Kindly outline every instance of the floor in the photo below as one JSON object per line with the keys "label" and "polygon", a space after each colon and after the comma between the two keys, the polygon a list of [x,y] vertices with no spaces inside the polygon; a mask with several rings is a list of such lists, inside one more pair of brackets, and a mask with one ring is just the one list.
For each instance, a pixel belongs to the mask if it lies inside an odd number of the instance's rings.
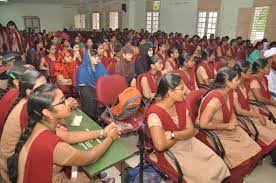
{"label": "floor", "polygon": [[[276,168],[274,167],[270,164],[271,160],[269,156],[265,157],[262,162],[256,167],[252,173],[245,178],[244,183],[275,183],[276,181]],[[137,136],[133,136],[126,138],[122,138],[123,144],[131,148],[137,148],[135,147],[137,140]],[[120,173],[116,168],[112,167],[106,171],[108,174],[108,176],[112,176],[116,178],[116,183],[121,183]],[[126,163],[132,167],[138,166],[139,162],[139,156],[137,155],[127,160]],[[169,183],[172,181],[163,180],[160,182],[165,183]]]}

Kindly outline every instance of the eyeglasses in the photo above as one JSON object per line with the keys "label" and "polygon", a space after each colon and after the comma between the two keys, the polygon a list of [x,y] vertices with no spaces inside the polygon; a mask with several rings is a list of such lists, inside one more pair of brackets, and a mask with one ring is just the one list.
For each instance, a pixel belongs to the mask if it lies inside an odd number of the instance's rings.
{"label": "eyeglasses", "polygon": [[60,102],[56,104],[51,105],[51,107],[54,107],[62,104],[66,105],[66,100],[65,99]]}

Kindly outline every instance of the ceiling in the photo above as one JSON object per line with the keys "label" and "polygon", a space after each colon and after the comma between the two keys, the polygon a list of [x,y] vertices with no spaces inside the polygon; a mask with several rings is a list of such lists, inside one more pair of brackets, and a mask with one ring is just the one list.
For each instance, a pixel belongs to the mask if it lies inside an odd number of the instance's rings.
{"label": "ceiling", "polygon": [[104,2],[109,3],[117,2],[115,3],[121,2],[121,3],[125,1],[126,0],[8,0],[8,3],[30,3],[47,4],[54,4],[71,5],[77,5],[84,4],[99,3]]}

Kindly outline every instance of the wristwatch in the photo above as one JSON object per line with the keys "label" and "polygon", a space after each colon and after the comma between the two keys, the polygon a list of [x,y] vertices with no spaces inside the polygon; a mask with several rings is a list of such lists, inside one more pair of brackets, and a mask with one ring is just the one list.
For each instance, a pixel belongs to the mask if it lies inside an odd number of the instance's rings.
{"label": "wristwatch", "polygon": [[100,132],[100,137],[98,138],[103,138],[104,131],[102,129]]}
{"label": "wristwatch", "polygon": [[171,139],[174,139],[175,138],[175,134],[172,130],[171,132]]}

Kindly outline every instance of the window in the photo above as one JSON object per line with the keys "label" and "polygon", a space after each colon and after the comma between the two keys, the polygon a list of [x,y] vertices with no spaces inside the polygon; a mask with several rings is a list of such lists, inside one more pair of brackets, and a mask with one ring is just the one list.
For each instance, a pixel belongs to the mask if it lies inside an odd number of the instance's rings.
{"label": "window", "polygon": [[118,20],[119,16],[118,12],[109,12],[109,27],[113,30],[117,29],[119,27],[118,24]]}
{"label": "window", "polygon": [[99,13],[92,13],[92,29],[94,29],[98,30],[100,28],[99,25],[100,25],[99,20],[99,15],[100,17]]}
{"label": "window", "polygon": [[255,7],[254,9],[254,13],[252,23],[250,40],[253,42],[257,40],[263,39],[264,37],[266,23],[269,9],[269,7],[267,6],[263,7]]}
{"label": "window", "polygon": [[159,12],[154,11],[152,12],[147,12],[146,23],[146,27],[147,31],[152,33],[158,31],[159,27]]}
{"label": "window", "polygon": [[208,38],[211,34],[215,34],[216,33],[217,19],[218,12],[214,11],[200,11],[198,15],[197,31],[197,35],[200,35],[198,36],[202,37],[206,34]]}
{"label": "window", "polygon": [[85,14],[77,14],[79,15],[75,15],[74,20],[74,27],[77,29],[84,29],[85,27]]}
{"label": "window", "polygon": [[22,17],[24,18],[25,28],[28,32],[33,32],[37,33],[40,32],[40,19],[37,17],[28,16],[26,17]]}

